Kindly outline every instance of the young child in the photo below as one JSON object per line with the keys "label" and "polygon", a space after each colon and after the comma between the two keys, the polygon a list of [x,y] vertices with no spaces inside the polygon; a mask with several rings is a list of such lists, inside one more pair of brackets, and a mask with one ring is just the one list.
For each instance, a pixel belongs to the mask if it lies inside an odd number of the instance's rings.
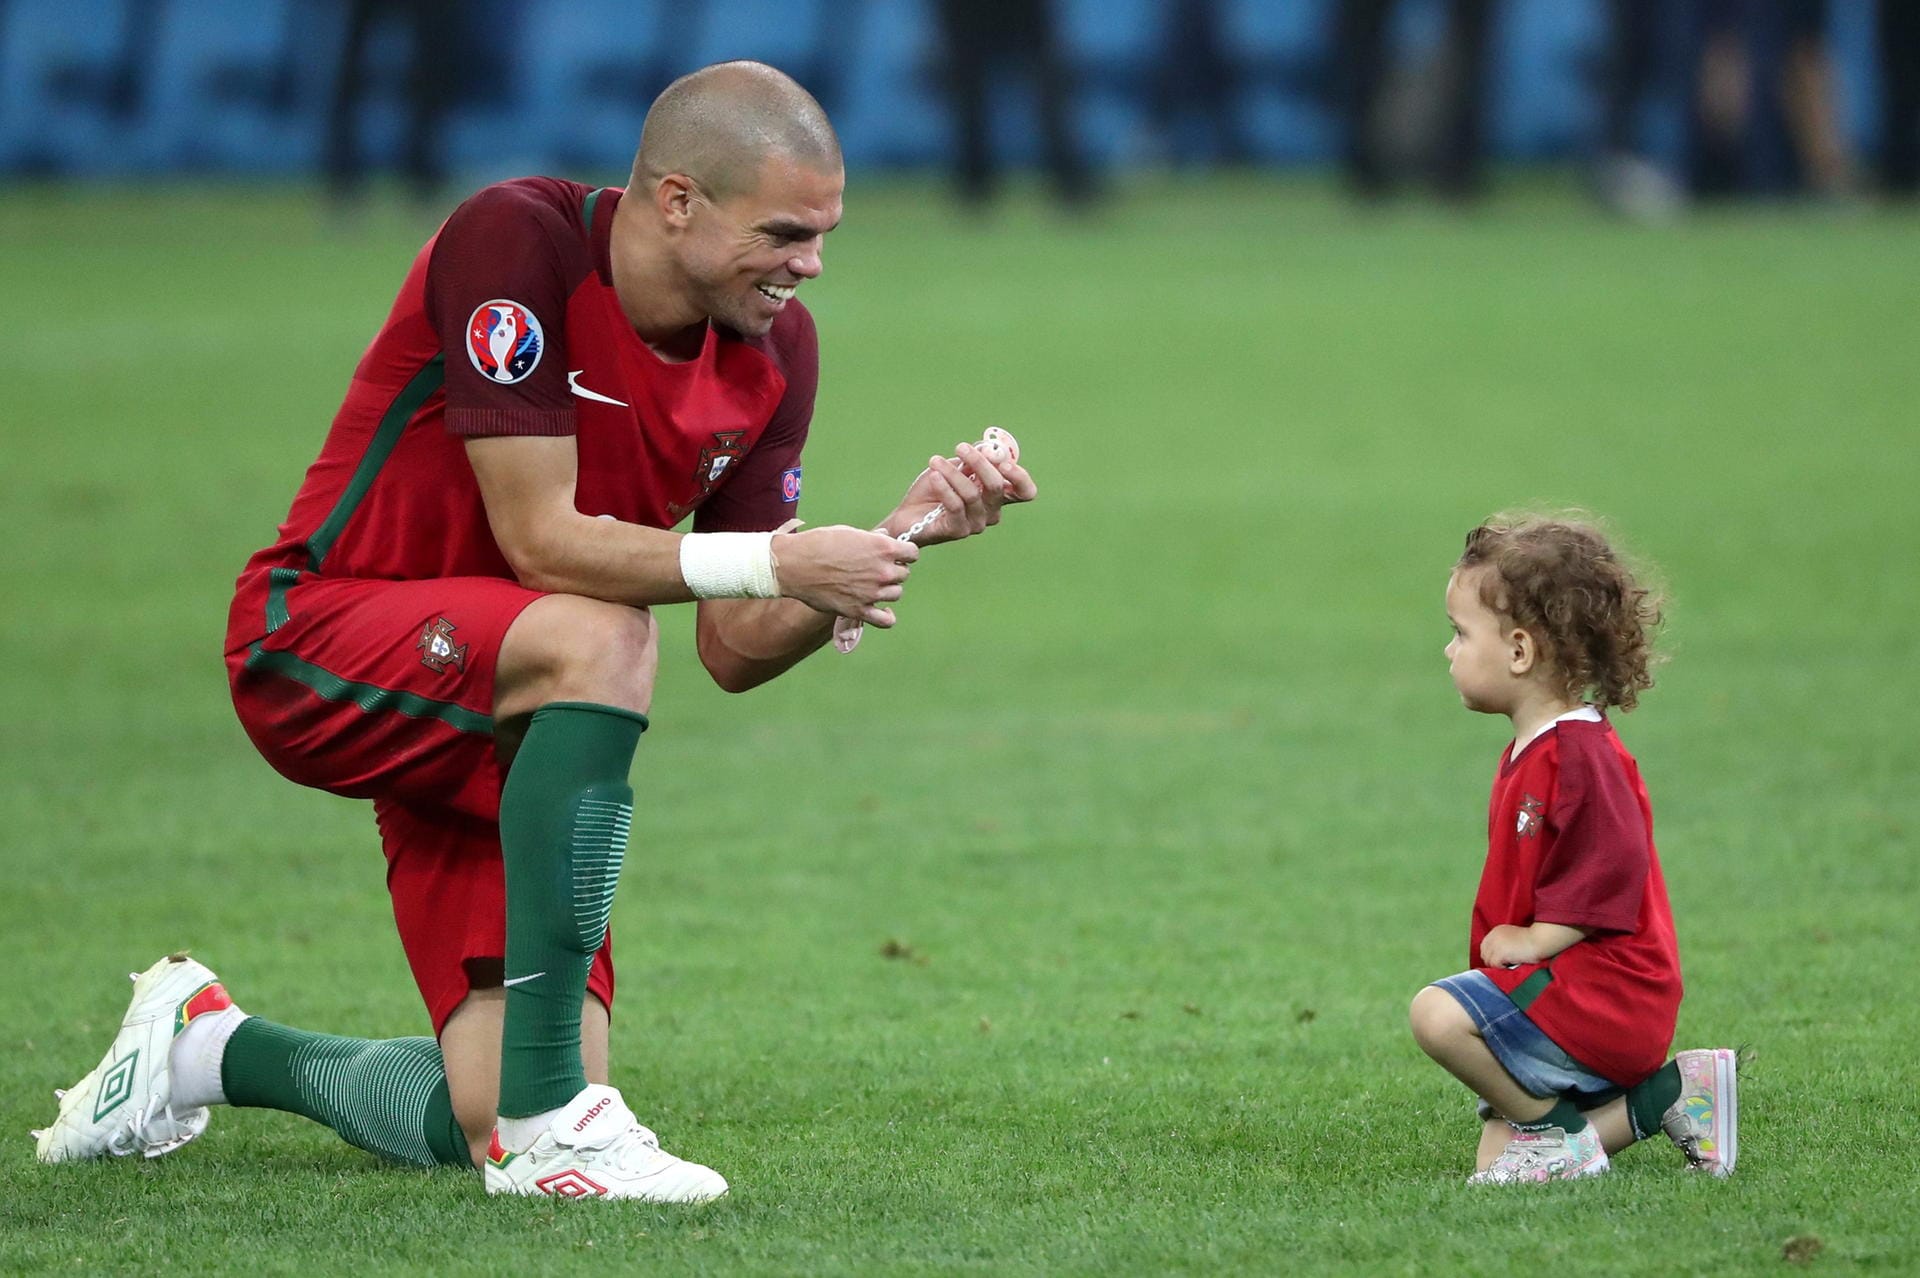
{"label": "young child", "polygon": [[1653,839],[1650,803],[1636,765],[1602,712],[1631,710],[1650,685],[1650,631],[1660,623],[1659,599],[1636,580],[1597,528],[1575,521],[1525,517],[1491,521],[1473,530],[1447,584],[1450,673],[1467,709],[1509,717],[1515,736],[1498,763],[1489,816],[1489,851],[1472,914],[1469,970],[1425,987],[1411,1003],[1412,1032],[1422,1049],[1482,1098],[1483,1131],[1472,1183],[1542,1182],[1604,1173],[1610,1154],[1661,1129],[1681,1148],[1690,1168],[1727,1176],[1736,1159],[1735,1053],[1730,1049],[1686,1050],[1663,1065],[1683,992],[1671,912]]}

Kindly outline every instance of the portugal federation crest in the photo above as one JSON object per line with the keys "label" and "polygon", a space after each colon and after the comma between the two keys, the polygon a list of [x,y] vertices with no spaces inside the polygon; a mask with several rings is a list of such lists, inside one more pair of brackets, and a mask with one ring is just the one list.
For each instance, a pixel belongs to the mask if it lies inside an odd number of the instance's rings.
{"label": "portugal federation crest", "polygon": [[676,521],[702,502],[713,490],[732,464],[738,461],[745,453],[744,441],[748,431],[712,432],[713,443],[699,452],[693,479],[698,486],[697,494],[687,503],[669,502],[669,511]]}
{"label": "portugal federation crest", "polygon": [[444,673],[449,666],[464,673],[468,644],[455,644],[452,638],[456,626],[443,616],[424,627],[416,646],[422,653],[422,664],[438,673]]}
{"label": "portugal federation crest", "polygon": [[474,367],[489,380],[501,384],[516,384],[529,376],[537,365],[544,350],[543,328],[531,310],[518,302],[495,298],[478,306],[470,317],[466,338],[467,352]]}
{"label": "portugal federation crest", "polygon": [[1537,836],[1541,830],[1544,808],[1543,800],[1528,794],[1523,796],[1523,801],[1516,814],[1516,836],[1522,839]]}

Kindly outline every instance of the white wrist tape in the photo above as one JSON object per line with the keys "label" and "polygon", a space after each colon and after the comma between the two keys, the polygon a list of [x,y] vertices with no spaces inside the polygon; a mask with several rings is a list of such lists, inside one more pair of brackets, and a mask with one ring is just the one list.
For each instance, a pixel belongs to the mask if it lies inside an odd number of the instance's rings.
{"label": "white wrist tape", "polygon": [[679,562],[683,580],[696,598],[778,598],[779,592],[771,543],[773,532],[688,534],[682,537],[679,548]]}

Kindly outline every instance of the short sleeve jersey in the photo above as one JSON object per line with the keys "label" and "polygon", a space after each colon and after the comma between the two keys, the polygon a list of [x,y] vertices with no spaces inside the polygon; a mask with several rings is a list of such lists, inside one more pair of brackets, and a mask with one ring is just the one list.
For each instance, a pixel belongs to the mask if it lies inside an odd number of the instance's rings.
{"label": "short sleeve jersey", "polygon": [[811,419],[818,367],[816,334],[806,309],[790,299],[763,339],[711,325],[697,358],[665,362],[630,328],[613,288],[609,236],[622,191],[529,177],[486,187],[462,204],[417,255],[385,323],[359,363],[342,406],[274,544],[253,555],[240,580],[228,645],[243,644],[272,629],[288,588],[309,575],[408,580],[470,575],[513,577],[491,531],[463,441],[481,435],[572,435],[579,451],[576,507],[582,512],[665,529],[691,517],[696,531],[772,530],[797,513],[803,447]]}
{"label": "short sleeve jersey", "polygon": [[[1536,991],[1524,1011],[1544,1033],[1579,1062],[1620,1085],[1631,1087],[1661,1067],[1675,1030],[1682,985],[1671,911],[1653,838],[1650,800],[1635,762],[1604,718],[1561,720],[1513,756],[1511,746],[1503,753],[1493,786],[1489,817],[1489,852],[1472,914],[1469,960],[1505,991]],[[1547,922],[1592,929],[1591,934],[1547,962],[1508,969],[1481,966],[1480,943],[1494,925]]]}

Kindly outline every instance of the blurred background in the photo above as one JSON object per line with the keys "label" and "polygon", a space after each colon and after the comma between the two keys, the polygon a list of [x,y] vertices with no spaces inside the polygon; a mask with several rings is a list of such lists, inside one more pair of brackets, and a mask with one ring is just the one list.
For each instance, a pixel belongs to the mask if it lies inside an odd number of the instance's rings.
{"label": "blurred background", "polygon": [[1486,193],[1490,161],[1578,164],[1596,198],[1631,216],[1666,217],[1696,198],[1803,194],[1843,201],[1877,190],[1912,195],[1920,120],[1920,8],[1903,0],[781,0],[0,0],[0,172],[12,178],[111,179],[169,173],[269,176],[324,174],[335,197],[353,199],[370,177],[400,176],[420,198],[527,171],[599,177],[624,173],[647,103],[673,76],[711,61],[743,56],[773,61],[812,88],[838,124],[851,168],[945,171],[963,200],[985,203],[1003,168],[1042,168],[1062,201],[1092,205],[1120,174],[1169,166],[1338,166],[1354,195],[1375,200],[1415,182],[1462,203]]}

